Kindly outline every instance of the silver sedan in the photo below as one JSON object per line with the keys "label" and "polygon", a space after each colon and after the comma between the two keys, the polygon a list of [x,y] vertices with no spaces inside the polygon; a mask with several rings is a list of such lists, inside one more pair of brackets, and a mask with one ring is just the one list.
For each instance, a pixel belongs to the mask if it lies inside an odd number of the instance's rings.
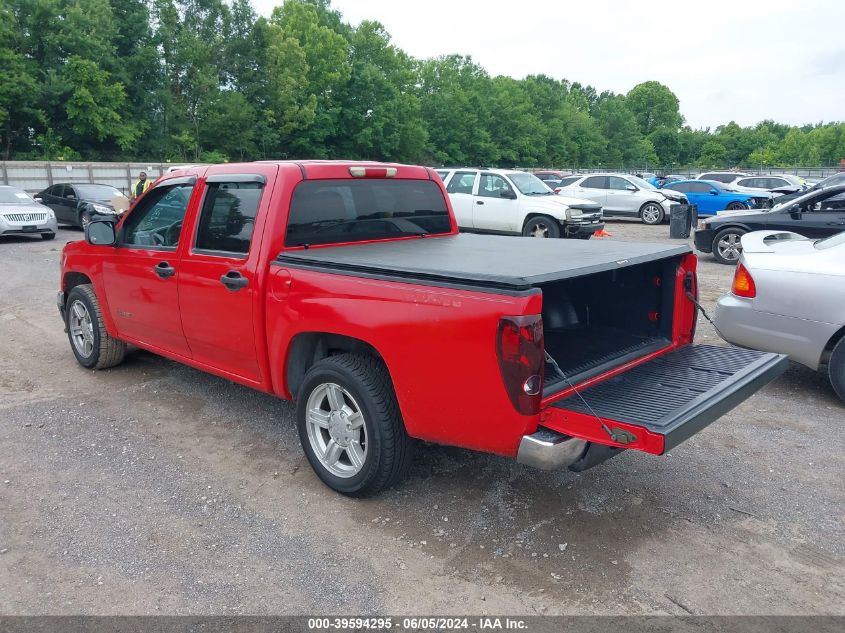
{"label": "silver sedan", "polygon": [[742,236],[742,257],[735,273],[732,290],[718,301],[714,321],[722,337],[729,342],[744,347],[787,354],[792,360],[828,375],[834,391],[845,402],[845,232],[820,240],[809,239],[792,232],[758,231]]}
{"label": "silver sedan", "polygon": [[41,204],[24,191],[15,187],[7,186],[0,186],[0,236],[19,235],[39,235],[44,239],[54,239],[58,230],[55,214],[50,208]]}

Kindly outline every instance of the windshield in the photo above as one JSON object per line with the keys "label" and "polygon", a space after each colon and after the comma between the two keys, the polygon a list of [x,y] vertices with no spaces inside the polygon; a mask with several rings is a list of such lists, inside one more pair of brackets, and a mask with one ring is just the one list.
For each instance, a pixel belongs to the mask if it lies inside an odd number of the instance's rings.
{"label": "windshield", "polygon": [[814,244],[815,248],[822,250],[845,244],[845,231],[835,235],[821,240],[816,241]]}
{"label": "windshield", "polygon": [[632,175],[630,175],[625,177],[640,188],[648,190],[656,190],[655,186],[643,179]]}
{"label": "windshield", "polygon": [[34,201],[27,193],[22,190],[12,187],[0,187],[0,203],[5,204],[15,203],[18,204],[24,204],[33,203]]}
{"label": "windshield", "polygon": [[285,246],[297,246],[342,243],[447,233],[452,231],[451,221],[441,189],[434,181],[406,180],[391,181],[382,179],[374,180],[307,180],[296,187],[291,204]]}
{"label": "windshield", "polygon": [[119,190],[113,186],[105,185],[74,185],[74,187],[81,199],[110,200],[115,197],[125,195]]}
{"label": "windshield", "polygon": [[508,177],[522,194],[527,195],[549,195],[554,193],[542,180],[531,174],[520,172],[507,173]]}

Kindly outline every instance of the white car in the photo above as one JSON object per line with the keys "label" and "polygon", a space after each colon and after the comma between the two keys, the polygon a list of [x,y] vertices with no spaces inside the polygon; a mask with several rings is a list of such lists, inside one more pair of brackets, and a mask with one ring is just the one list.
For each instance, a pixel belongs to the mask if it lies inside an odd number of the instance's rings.
{"label": "white car", "polygon": [[562,237],[588,239],[596,232],[604,228],[601,205],[587,199],[573,198],[557,195],[537,177],[526,172],[492,169],[459,168],[436,170],[443,180],[459,226],[462,231],[550,238]]}
{"label": "white car", "polygon": [[0,186],[0,236],[25,235],[39,235],[46,240],[54,239],[58,231],[57,221],[53,210],[43,204],[40,198],[34,199],[26,192],[18,188],[10,186]]}
{"label": "white car", "polygon": [[732,290],[718,301],[714,321],[723,338],[733,344],[763,351],[785,353],[794,361],[827,375],[836,393],[845,401],[845,232],[820,240],[810,239],[789,231],[757,231],[742,236],[742,256],[736,271]]}
{"label": "white car", "polygon": [[752,175],[750,174],[742,172],[720,171],[715,171],[713,172],[705,172],[695,177],[696,180],[707,180],[716,181],[728,185],[734,183],[740,179],[749,177]]}
{"label": "white car", "polygon": [[686,198],[680,193],[670,190],[659,189],[647,182],[635,176],[616,173],[582,175],[574,180],[565,179],[558,190],[561,194],[591,200],[602,205],[604,215],[640,218],[645,224],[654,225],[659,224],[669,217],[671,205],[681,203],[687,203]]}

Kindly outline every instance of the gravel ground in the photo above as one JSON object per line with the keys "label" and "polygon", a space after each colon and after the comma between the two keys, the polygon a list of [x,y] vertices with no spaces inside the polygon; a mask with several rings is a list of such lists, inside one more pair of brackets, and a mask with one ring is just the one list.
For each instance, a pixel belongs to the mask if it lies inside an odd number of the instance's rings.
{"label": "gravel ground", "polygon": [[[70,352],[54,303],[62,242],[80,238],[80,231],[62,230],[54,243],[23,238],[0,240],[0,450],[0,614],[274,614],[349,613],[676,614],[845,614],[845,498],[841,479],[845,409],[822,377],[796,364],[775,382],[691,440],[661,458],[631,452],[582,474],[538,472],[505,459],[449,448],[423,446],[405,483],[373,500],[353,501],[328,491],[312,473],[298,444],[289,404],[138,350],[121,367],[97,373],[80,369]],[[702,301],[708,309],[729,286],[732,270],[701,256]],[[612,240],[666,241],[669,228],[611,221]],[[710,325],[701,320],[698,341],[720,342]]]}

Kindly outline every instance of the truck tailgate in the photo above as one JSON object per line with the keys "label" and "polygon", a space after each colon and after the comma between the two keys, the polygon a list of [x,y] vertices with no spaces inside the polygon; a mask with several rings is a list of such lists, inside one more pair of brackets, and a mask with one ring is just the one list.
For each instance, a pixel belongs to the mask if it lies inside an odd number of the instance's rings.
{"label": "truck tailgate", "polygon": [[[546,412],[542,424],[561,433],[603,444],[637,449],[657,454],[668,451],[698,432],[746,399],[785,370],[788,365],[787,356],[738,348],[704,345],[689,345],[653,359],[627,372],[582,390],[552,404]],[[604,429],[595,416],[602,418]],[[618,440],[611,440],[608,431]]]}

